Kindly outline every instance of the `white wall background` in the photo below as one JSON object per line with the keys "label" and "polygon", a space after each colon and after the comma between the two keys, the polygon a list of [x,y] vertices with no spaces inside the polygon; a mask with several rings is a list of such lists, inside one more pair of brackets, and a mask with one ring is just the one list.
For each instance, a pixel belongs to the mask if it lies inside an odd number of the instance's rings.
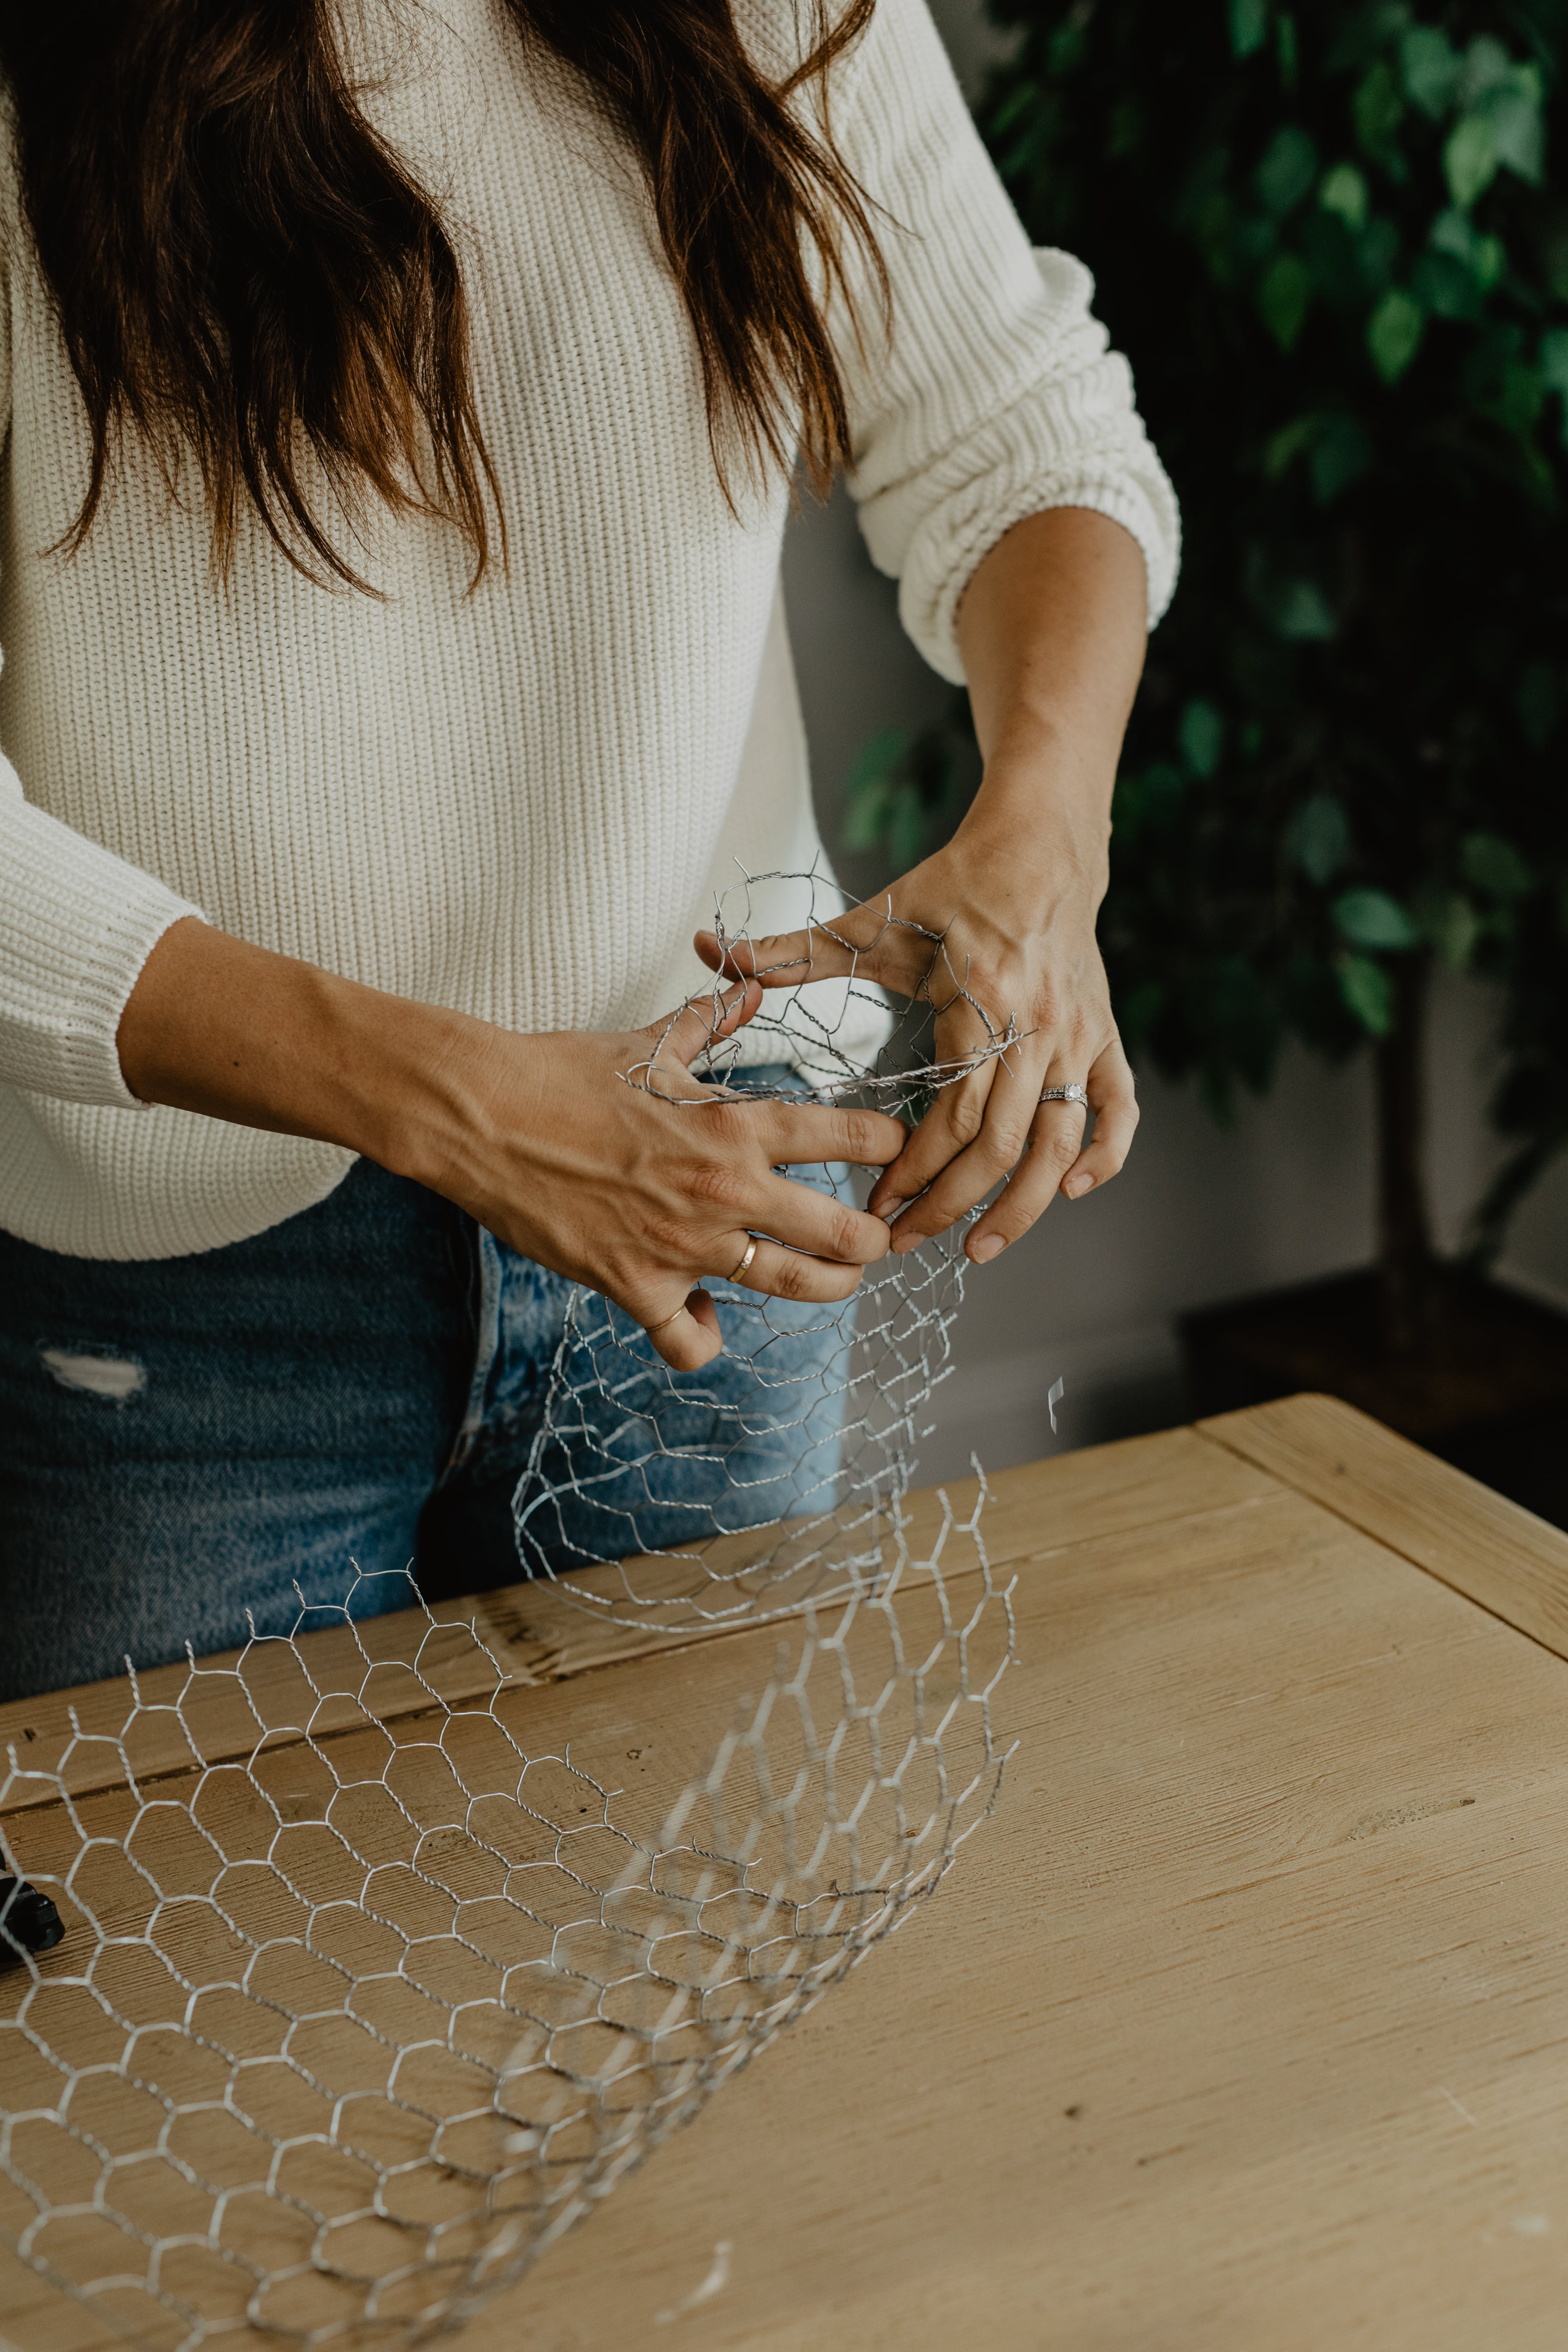
{"label": "white wall background", "polygon": [[[1115,1184],[1079,1203],[1058,1202],[1032,1234],[988,1268],[974,1271],[954,1336],[958,1369],[938,1395],[937,1429],[921,1462],[926,1478],[961,1472],[973,1447],[992,1469],[1047,1451],[1175,1422],[1186,1414],[1173,1318],[1185,1307],[1364,1263],[1373,1244],[1371,1102],[1365,1062],[1334,1074],[1302,1053],[1289,1056],[1268,1099],[1246,1106],[1233,1131],[1218,1131],[1193,1095],[1142,1076],[1142,1124],[1131,1164]],[[785,549],[785,591],[826,837],[835,842],[844,777],[858,748],[877,728],[914,724],[941,709],[947,689],[922,664],[897,625],[893,588],[868,560],[843,493],[826,509],[807,506],[792,525]],[[1497,1153],[1483,1115],[1494,1006],[1484,990],[1457,983],[1439,993],[1432,1047],[1433,1166],[1436,1206],[1445,1239],[1452,1242]],[[1503,1275],[1568,1306],[1568,1165],[1560,1165],[1519,1216]],[[972,89],[1000,41],[981,21],[978,0],[933,0],[961,77]],[[1068,1385],[1052,1439],[1045,1400],[1058,1376]]]}

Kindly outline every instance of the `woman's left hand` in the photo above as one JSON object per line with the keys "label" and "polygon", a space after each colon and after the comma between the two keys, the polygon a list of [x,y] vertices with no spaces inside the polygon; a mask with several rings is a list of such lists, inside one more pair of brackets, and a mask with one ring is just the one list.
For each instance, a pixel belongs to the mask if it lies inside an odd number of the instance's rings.
{"label": "woman's left hand", "polygon": [[[737,944],[723,961],[714,934],[699,934],[697,947],[710,966],[780,987],[850,973],[907,997],[929,998],[936,1011],[935,1059],[958,1066],[985,1055],[968,1075],[944,1087],[899,1158],[879,1177],[868,1207],[893,1223],[892,1249],[900,1252],[946,1230],[1005,1179],[1010,1180],[966,1240],[968,1256],[982,1264],[1029,1229],[1058,1190],[1070,1200],[1111,1179],[1124,1163],[1139,1118],[1133,1079],[1117,1032],[1094,926],[1104,883],[1103,844],[1082,845],[1042,826],[1035,841],[987,826],[984,797],[953,840],[878,898],[827,926]],[[1086,1145],[1087,1111],[1079,1102],[1040,1102],[1044,1088],[1084,1087],[1096,1125]],[[1003,1052],[989,1052],[1012,1024],[1016,1035]]]}
{"label": "woman's left hand", "polygon": [[[1117,523],[1090,509],[1050,509],[1016,522],[980,562],[959,604],[955,625],[985,770],[977,798],[952,841],[891,887],[828,927],[740,944],[724,959],[713,933],[699,933],[697,948],[710,966],[777,988],[849,972],[936,1006],[935,1058],[974,1069],[948,1086],[876,1183],[868,1206],[891,1223],[894,1252],[947,1230],[1005,1179],[1009,1181],[966,1239],[967,1255],[982,1264],[1029,1229],[1058,1190],[1070,1200],[1108,1181],[1123,1166],[1138,1119],[1133,1078],[1117,1033],[1094,927],[1108,880],[1110,794],[1146,641],[1146,572],[1137,542]],[[1096,1123],[1088,1145],[1082,1103],[1041,1103],[1044,1089],[1083,1087]],[[991,1052],[1011,1025],[1016,1034],[1003,1052]]]}

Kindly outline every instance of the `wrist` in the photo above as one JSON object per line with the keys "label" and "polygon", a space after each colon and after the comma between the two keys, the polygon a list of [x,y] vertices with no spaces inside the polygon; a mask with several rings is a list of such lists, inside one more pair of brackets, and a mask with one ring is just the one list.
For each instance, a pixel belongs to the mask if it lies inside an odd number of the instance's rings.
{"label": "wrist", "polygon": [[977,842],[993,843],[1026,861],[1037,872],[1066,877],[1075,873],[1102,895],[1108,873],[1111,801],[1116,765],[1054,719],[1036,714],[1016,713],[1005,734],[991,747],[979,790],[960,830]]}
{"label": "wrist", "polygon": [[121,1016],[117,1043],[125,1083],[140,1098],[256,1128],[332,1142],[440,1190],[471,1155],[486,1124],[487,1074],[510,1040],[483,1022],[380,992],[188,919],[170,928],[151,954]]}
{"label": "wrist", "polygon": [[468,1014],[336,981],[324,1010],[328,1028],[321,1057],[331,1083],[342,1144],[399,1175],[451,1197],[472,1188],[472,1173],[494,1126],[491,1111],[501,1057],[525,1042]]}
{"label": "wrist", "polygon": [[953,838],[964,856],[994,869],[1000,887],[1046,894],[1054,900],[1081,899],[1097,909],[1109,886],[1110,814],[1100,817],[1052,791],[1038,779],[1013,780],[990,792],[984,786]]}

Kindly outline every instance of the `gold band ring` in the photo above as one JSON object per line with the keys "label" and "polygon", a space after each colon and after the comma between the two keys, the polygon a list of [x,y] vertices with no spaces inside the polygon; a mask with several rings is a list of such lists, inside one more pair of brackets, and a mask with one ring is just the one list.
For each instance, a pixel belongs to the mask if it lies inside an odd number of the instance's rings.
{"label": "gold band ring", "polygon": [[647,1335],[650,1337],[666,1328],[689,1308],[685,1301],[671,1314],[652,1326],[643,1327]]}
{"label": "gold band ring", "polygon": [[742,1255],[728,1279],[732,1283],[740,1282],[749,1270],[754,1259],[758,1246],[757,1237],[750,1236]]}

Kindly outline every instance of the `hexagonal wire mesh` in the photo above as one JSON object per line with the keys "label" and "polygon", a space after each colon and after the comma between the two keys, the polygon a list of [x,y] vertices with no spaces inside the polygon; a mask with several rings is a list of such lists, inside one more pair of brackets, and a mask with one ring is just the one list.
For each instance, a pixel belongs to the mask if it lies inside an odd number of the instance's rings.
{"label": "hexagonal wire mesh", "polygon": [[[132,1673],[123,1718],[30,1767],[13,1747],[0,1794],[4,1865],[57,1901],[67,1934],[52,1953],[22,1951],[0,1982],[0,2232],[42,2280],[90,2305],[106,2332],[179,2351],[247,2326],[310,2345],[356,2330],[410,2339],[470,2315],[931,1894],[996,1796],[1005,1755],[993,1704],[1012,1653],[1011,1584],[994,1576],[978,1529],[984,1482],[968,1516],[910,1495],[916,1446],[963,1290],[958,1235],[876,1267],[848,1309],[785,1306],[716,1284],[726,1352],[708,1374],[671,1376],[636,1326],[592,1292],[573,1293],[515,1521],[524,1566],[644,1658],[617,1667],[609,1715],[503,1661],[479,1620],[437,1622],[408,1579],[406,1611],[356,1571],[338,1610],[304,1609],[293,1631],[149,1685]],[[853,981],[794,992],[756,1020],[816,1094],[914,1108],[969,1066],[920,1061],[879,998]],[[631,1082],[664,1090],[658,1055]],[[808,1173],[847,1198],[847,1171]],[[931,969],[963,986],[936,939]],[[629,1705],[647,1744],[624,1746]],[[989,1054],[1014,1040],[986,1023]]]}

